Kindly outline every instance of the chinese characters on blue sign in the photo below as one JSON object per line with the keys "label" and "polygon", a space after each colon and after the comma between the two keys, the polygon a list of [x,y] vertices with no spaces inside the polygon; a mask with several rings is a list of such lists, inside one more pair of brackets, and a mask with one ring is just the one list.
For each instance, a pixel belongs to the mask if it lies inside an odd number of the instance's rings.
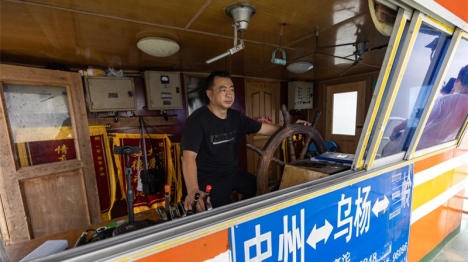
{"label": "chinese characters on blue sign", "polygon": [[308,261],[349,262],[406,261],[410,222],[413,170],[413,165],[409,165],[327,193],[297,204],[231,227],[229,234],[233,261],[246,261],[250,262],[271,261]]}

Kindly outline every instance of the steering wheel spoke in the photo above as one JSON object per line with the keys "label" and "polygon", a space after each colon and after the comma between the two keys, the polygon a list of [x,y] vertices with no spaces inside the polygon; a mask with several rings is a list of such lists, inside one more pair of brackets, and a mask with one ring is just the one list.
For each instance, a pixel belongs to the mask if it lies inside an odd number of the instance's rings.
{"label": "steering wheel spoke", "polygon": [[291,162],[297,160],[295,155],[294,148],[292,141],[292,136],[296,134],[302,134],[306,136],[305,143],[300,153],[299,160],[304,159],[309,143],[313,140],[319,153],[323,153],[326,152],[326,147],[323,139],[315,127],[318,117],[320,116],[319,112],[315,117],[313,126],[305,126],[301,124],[290,124],[290,117],[287,108],[283,104],[281,110],[283,114],[285,122],[283,126],[273,135],[270,138],[262,150],[252,145],[247,144],[248,148],[253,150],[258,153],[260,157],[257,168],[257,194],[264,194],[269,192],[278,186],[277,183],[274,185],[269,185],[268,178],[268,171],[270,162],[274,162],[284,167],[286,163],[274,157],[274,154],[277,149],[282,143],[284,139],[288,139],[288,145]]}

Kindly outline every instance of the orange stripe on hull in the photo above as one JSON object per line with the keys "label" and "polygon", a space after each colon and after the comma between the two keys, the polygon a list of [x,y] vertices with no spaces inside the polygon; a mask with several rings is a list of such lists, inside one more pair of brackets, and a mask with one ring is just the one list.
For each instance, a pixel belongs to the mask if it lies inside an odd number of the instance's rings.
{"label": "orange stripe on hull", "polygon": [[438,3],[461,19],[468,23],[468,1],[464,0],[456,0],[458,1],[450,0],[434,0]]}
{"label": "orange stripe on hull", "polygon": [[411,225],[408,256],[408,261],[413,262],[419,261],[430,252],[438,245],[454,230],[461,224],[461,215],[463,204],[463,197],[465,193],[465,190],[462,191],[453,197],[443,205],[434,210]]}
{"label": "orange stripe on hull", "polygon": [[204,261],[215,257],[222,253],[226,252],[229,248],[228,230],[226,229],[201,238],[184,244],[179,246],[174,247],[138,260],[143,262],[164,261],[192,261],[196,262],[200,261]]}
{"label": "orange stripe on hull", "polygon": [[414,163],[414,172],[415,174],[422,171],[432,167],[445,161],[453,158],[454,156],[454,150],[449,150],[442,153],[433,156],[428,158],[423,159]]}

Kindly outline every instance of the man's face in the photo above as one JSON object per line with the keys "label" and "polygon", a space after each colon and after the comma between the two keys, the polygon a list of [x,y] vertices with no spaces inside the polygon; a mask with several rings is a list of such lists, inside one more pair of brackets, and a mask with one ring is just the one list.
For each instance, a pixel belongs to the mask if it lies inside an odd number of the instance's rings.
{"label": "man's face", "polygon": [[214,79],[214,85],[211,91],[209,88],[206,92],[210,100],[210,104],[216,107],[220,107],[226,109],[230,108],[233,104],[235,99],[234,86],[232,81],[230,78],[216,77]]}

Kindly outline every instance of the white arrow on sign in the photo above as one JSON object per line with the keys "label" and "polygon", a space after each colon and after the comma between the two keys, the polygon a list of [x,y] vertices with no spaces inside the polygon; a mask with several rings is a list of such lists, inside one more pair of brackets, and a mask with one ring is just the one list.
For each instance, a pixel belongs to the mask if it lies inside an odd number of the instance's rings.
{"label": "white arrow on sign", "polygon": [[325,219],[325,224],[324,226],[317,229],[315,224],[314,227],[308,237],[306,241],[312,248],[316,249],[316,245],[319,241],[324,240],[324,243],[326,243],[333,230],[333,226],[326,220]]}
{"label": "white arrow on sign", "polygon": [[378,198],[374,205],[372,209],[372,212],[376,215],[374,216],[378,217],[379,212],[384,211],[384,214],[389,204],[389,201],[385,195],[384,194],[384,199],[381,201],[380,202]]}

